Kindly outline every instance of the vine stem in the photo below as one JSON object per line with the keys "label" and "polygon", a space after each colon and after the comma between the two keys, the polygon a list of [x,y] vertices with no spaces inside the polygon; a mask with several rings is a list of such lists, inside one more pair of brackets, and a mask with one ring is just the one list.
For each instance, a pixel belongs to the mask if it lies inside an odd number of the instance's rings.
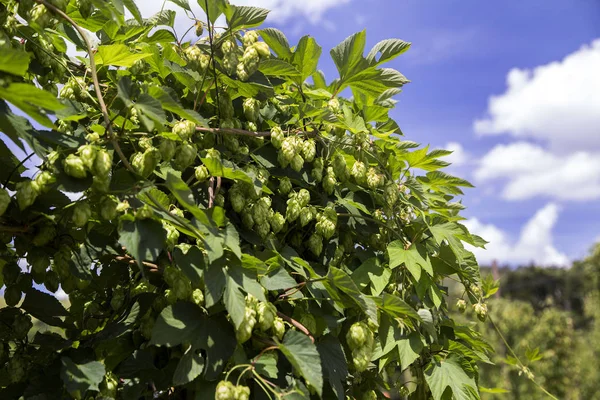
{"label": "vine stem", "polygon": [[84,30],[71,18],[61,10],[45,0],[36,0],[37,3],[42,4],[69,22],[82,38],[86,45],[90,61],[90,68],[95,91],[103,116],[109,136],[114,148],[126,169],[133,171],[132,168],[124,154],[112,129],[111,123],[107,107],[104,101],[102,94],[98,77],[97,70],[91,43]]}
{"label": "vine stem", "polygon": [[313,336],[310,332],[304,325],[290,317],[278,311],[277,314],[279,317],[285,320],[301,331],[308,336],[311,340],[314,345],[315,341],[315,340]]}
{"label": "vine stem", "polygon": [[30,159],[35,153],[33,152],[28,155],[24,159],[20,161],[18,165],[13,168],[3,185],[3,188],[6,188],[12,177],[14,173]]}
{"label": "vine stem", "polygon": [[[488,319],[508,350],[509,350],[512,356],[517,360],[521,367],[525,367],[523,363],[512,348],[508,343],[504,336],[492,318],[488,314]],[[549,392],[540,384],[533,378],[529,378],[538,388],[550,398],[554,400],[559,400]]]}

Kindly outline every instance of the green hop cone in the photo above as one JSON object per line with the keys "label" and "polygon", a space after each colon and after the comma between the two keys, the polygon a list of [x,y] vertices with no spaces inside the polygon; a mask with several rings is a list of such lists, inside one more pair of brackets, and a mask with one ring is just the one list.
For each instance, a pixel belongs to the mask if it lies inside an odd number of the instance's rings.
{"label": "green hop cone", "polygon": [[328,167],[327,169],[327,173],[325,177],[322,182],[323,188],[327,194],[331,195],[335,189],[337,182],[336,176],[334,171],[332,167]]}
{"label": "green hop cone", "polygon": [[323,170],[324,166],[322,158],[315,158],[313,164],[313,168],[311,172],[311,175],[316,182],[321,182],[323,178]]}
{"label": "green hop cone", "polygon": [[96,152],[95,163],[94,161],[93,172],[96,177],[108,177],[109,174],[112,168],[112,155],[107,150],[101,149]]}
{"label": "green hop cone", "polygon": [[487,318],[488,311],[487,306],[487,304],[483,303],[477,303],[473,305],[473,308],[477,316],[480,321],[485,322]]}
{"label": "green hop cone", "polygon": [[464,313],[466,311],[467,305],[466,301],[463,299],[459,299],[456,304],[456,306],[460,313]]}
{"label": "green hop cone", "polygon": [[221,114],[221,118],[226,119],[232,119],[234,116],[234,109],[233,104],[231,98],[228,93],[224,92],[219,93],[219,109]]}
{"label": "green hop cone", "polygon": [[355,161],[351,169],[350,173],[357,183],[361,184],[366,181],[366,177],[367,169],[364,163],[360,161]]}
{"label": "green hop cone", "polygon": [[327,104],[330,111],[334,113],[338,113],[340,110],[340,103],[338,99],[336,98],[331,98],[328,102],[328,104]]}
{"label": "green hop cone", "polygon": [[236,74],[240,81],[245,82],[250,78],[250,75],[246,67],[243,63],[238,63],[236,67]]}
{"label": "green hop cone", "polygon": [[316,153],[316,144],[314,140],[310,139],[308,139],[302,143],[301,151],[303,157],[306,162],[311,162],[315,159]]}
{"label": "green hop cone", "polygon": [[291,162],[296,155],[296,142],[295,138],[291,137],[286,137],[282,142],[281,149],[281,153],[283,157],[287,162]]}
{"label": "green hop cone", "polygon": [[[228,75],[232,75],[239,70],[239,64],[243,65],[243,64],[239,62],[238,55],[234,52],[224,55],[223,61],[222,63],[223,67],[227,73]],[[244,79],[239,78],[242,80]]]}
{"label": "green hop cone", "polygon": [[260,105],[259,101],[253,98],[246,98],[243,103],[243,110],[244,114],[248,121],[256,122],[258,120],[260,109]]}
{"label": "green hop cone", "polygon": [[204,295],[201,289],[194,289],[192,293],[192,300],[196,305],[201,306],[204,304]]}
{"label": "green hop cone", "polygon": [[72,220],[75,226],[80,228],[85,226],[90,218],[92,213],[89,203],[85,202],[79,202],[74,206],[72,216]]}
{"label": "green hop cone", "polygon": [[297,197],[298,202],[300,206],[301,207],[305,207],[309,204],[311,199],[309,190],[303,188],[298,192]]}
{"label": "green hop cone", "polygon": [[275,320],[277,311],[274,305],[270,303],[260,302],[257,306],[257,312],[259,329],[265,332],[271,329]]}
{"label": "green hop cone", "polygon": [[161,155],[161,159],[166,161],[170,161],[175,156],[176,150],[177,145],[175,141],[168,139],[163,139],[159,145],[159,150]]}
{"label": "green hop cone", "polygon": [[165,230],[167,233],[167,237],[166,244],[167,242],[167,247],[171,249],[178,244],[179,239],[180,235],[179,231],[172,225],[168,223],[164,222],[163,221],[163,226]]}
{"label": "green hop cone", "polygon": [[68,175],[75,178],[82,179],[87,176],[87,172],[83,160],[79,157],[73,154],[69,154],[63,162],[64,172]]}
{"label": "green hop cone", "polygon": [[269,235],[270,231],[270,226],[269,222],[265,221],[262,222],[255,225],[256,232],[258,233],[260,237],[264,239],[265,238]]}
{"label": "green hop cone", "polygon": [[368,367],[370,363],[372,355],[372,350],[368,347],[360,347],[362,348],[354,349],[352,352],[353,363],[354,367],[357,372],[361,372],[365,371]]}
{"label": "green hop cone", "polygon": [[237,400],[235,395],[236,393],[236,387],[231,382],[227,381],[220,381],[217,385],[215,392],[215,400]]}
{"label": "green hop cone", "polygon": [[154,147],[151,147],[144,152],[142,158],[142,169],[139,174],[147,178],[155,170],[158,165],[160,161],[160,153],[158,149]]}
{"label": "green hop cone", "polygon": [[302,168],[304,164],[304,160],[301,155],[297,154],[291,159],[290,165],[294,171],[299,172]]}
{"label": "green hop cone", "polygon": [[12,262],[7,264],[6,264],[2,270],[3,280],[6,285],[10,285],[16,283],[17,279],[21,272],[21,270],[17,263]]}
{"label": "green hop cone", "polygon": [[247,47],[252,45],[258,41],[258,34],[255,30],[251,30],[246,32],[242,38],[243,45]]}
{"label": "green hop cone", "polygon": [[260,58],[268,58],[271,56],[271,52],[270,48],[268,44],[264,42],[255,42],[253,46],[256,50]]}
{"label": "green hop cone", "polygon": [[195,26],[195,32],[196,36],[200,37],[203,33],[204,32],[203,23],[200,21],[196,21]]}
{"label": "green hop cone", "polygon": [[185,142],[179,146],[175,158],[175,165],[178,170],[182,171],[186,169],[193,164],[196,158],[197,154],[197,150],[195,146],[187,142]]}
{"label": "green hop cone", "polygon": [[106,196],[101,199],[100,205],[100,215],[103,219],[108,220],[113,220],[118,216],[117,207],[118,203],[112,196]]}
{"label": "green hop cone", "polygon": [[338,153],[334,158],[332,165],[335,176],[342,181],[345,180],[347,173],[347,165],[346,160],[343,155]]}
{"label": "green hop cone", "polygon": [[309,223],[315,218],[316,214],[316,210],[315,208],[311,206],[312,207],[303,207],[300,213],[300,223],[302,227],[306,226]]}
{"label": "green hop cone", "polygon": [[56,236],[56,227],[51,223],[42,225],[41,225],[35,236],[33,237],[32,242],[36,247],[42,247],[46,245],[52,241]]}
{"label": "green hop cone", "polygon": [[348,344],[351,348],[361,348],[368,344],[372,339],[372,333],[369,328],[367,324],[363,322],[358,322],[351,325],[351,326],[346,335],[346,339]]}
{"label": "green hop cone", "polygon": [[382,174],[378,174],[376,169],[372,167],[371,167],[367,173],[366,178],[367,184],[370,189],[375,189],[380,187],[384,184],[385,180],[384,176]]}
{"label": "green hop cone", "polygon": [[210,174],[207,168],[203,165],[199,165],[194,169],[196,179],[200,182],[203,182],[207,180],[210,176]]}
{"label": "green hop cone", "polygon": [[276,317],[274,320],[272,330],[273,334],[280,340],[282,340],[285,333],[285,324],[283,320],[279,317]]}
{"label": "green hop cone", "polygon": [[275,234],[279,233],[282,229],[285,223],[285,218],[281,213],[277,212],[275,212],[270,218],[269,222],[270,222],[271,229]]}
{"label": "green hop cone", "polygon": [[90,172],[93,168],[96,156],[96,149],[91,145],[83,145],[78,148],[78,153],[84,165]]}
{"label": "green hop cone", "polygon": [[60,281],[58,274],[54,271],[53,270],[49,270],[48,272],[47,270],[44,280],[44,285],[48,291],[52,292],[53,293],[57,291],[59,287]]}
{"label": "green hop cone", "polygon": [[319,256],[322,253],[323,249],[323,238],[320,234],[316,233],[314,233],[309,237],[307,245],[309,249],[315,256]]}
{"label": "green hop cone", "polygon": [[16,199],[20,210],[24,210],[33,204],[39,194],[39,186],[33,181],[27,180],[17,183],[16,188]]}
{"label": "green hop cone", "polygon": [[187,141],[192,137],[195,132],[196,126],[194,122],[187,120],[181,120],[175,124],[172,131],[180,137],[183,141]]}
{"label": "green hop cone", "polygon": [[321,235],[326,239],[330,239],[335,232],[337,223],[337,214],[335,210],[330,207],[326,207],[323,212],[317,215],[317,223],[315,227],[317,233]]}
{"label": "green hop cone", "polygon": [[292,189],[292,184],[289,178],[288,177],[284,177],[280,179],[279,188],[279,192],[283,195],[287,195]]}
{"label": "green hop cone", "polygon": [[29,12],[29,21],[35,23],[44,29],[50,21],[51,17],[47,10],[45,5],[41,4],[36,4]]}
{"label": "green hop cone", "polygon": [[271,142],[274,147],[278,149],[282,147],[283,142],[285,138],[283,131],[280,126],[274,126],[271,130]]}
{"label": "green hop cone", "polygon": [[255,223],[254,219],[251,212],[250,212],[248,208],[247,208],[243,210],[242,215],[242,224],[248,229],[252,229]]}
{"label": "green hop cone", "polygon": [[392,183],[385,187],[384,192],[384,198],[387,204],[391,206],[395,205],[398,200],[398,187],[396,184]]}
{"label": "green hop cone", "polygon": [[290,222],[294,222],[300,215],[301,211],[301,207],[296,198],[292,198],[287,201],[286,216],[286,220]]}
{"label": "green hop cone", "polygon": [[138,140],[138,145],[141,149],[146,150],[153,147],[153,143],[152,138],[148,137],[143,137]]}
{"label": "green hop cone", "polygon": [[6,190],[7,189],[1,188],[0,189],[0,217],[5,213],[11,201],[10,196]]}
{"label": "green hop cone", "polygon": [[242,58],[242,62],[248,71],[249,75],[251,75],[257,70],[259,61],[260,61],[260,57],[255,47],[247,47],[244,52]]}
{"label": "green hop cone", "polygon": [[20,288],[15,284],[11,285],[8,285],[5,290],[4,295],[4,299],[7,306],[12,307],[16,306],[21,300],[22,296],[22,293]]}
{"label": "green hop cone", "polygon": [[41,171],[35,178],[34,182],[35,181],[39,188],[40,192],[45,192],[49,190],[51,185],[56,182],[56,178],[55,177],[51,172],[47,171]]}
{"label": "green hop cone", "polygon": [[33,326],[32,320],[30,316],[25,314],[19,314],[14,319],[12,327],[15,335],[17,339],[24,339],[27,335],[30,330]]}
{"label": "green hop cone", "polygon": [[256,324],[256,311],[250,307],[246,307],[245,311],[245,315],[243,320],[240,326],[236,332],[236,336],[238,343],[243,344],[251,338],[253,329]]}
{"label": "green hop cone", "polygon": [[236,47],[237,47],[235,43],[233,41],[229,40],[225,40],[222,44],[221,46],[221,50],[225,56],[226,55],[235,52]]}
{"label": "green hop cone", "polygon": [[230,202],[234,211],[238,213],[240,213],[243,211],[246,204],[246,200],[244,195],[241,191],[241,190],[236,187],[229,191],[229,196]]}
{"label": "green hop cone", "polygon": [[237,400],[249,400],[250,395],[250,391],[249,387],[240,385],[239,385],[235,387],[234,394],[234,399]]}

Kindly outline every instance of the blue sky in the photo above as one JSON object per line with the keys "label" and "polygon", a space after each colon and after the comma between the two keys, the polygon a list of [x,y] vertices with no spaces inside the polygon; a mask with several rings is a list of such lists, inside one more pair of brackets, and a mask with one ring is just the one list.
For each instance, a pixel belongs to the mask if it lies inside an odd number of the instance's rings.
{"label": "blue sky", "polygon": [[[409,140],[455,150],[449,172],[471,180],[478,187],[468,191],[464,199],[468,228],[490,241],[487,251],[475,251],[481,263],[493,260],[514,265],[535,261],[540,264],[566,264],[585,255],[595,240],[600,241],[600,73],[600,2],[595,0],[507,0],[500,2],[485,2],[478,0],[231,0],[232,4],[261,6],[273,10],[265,25],[280,28],[294,44],[305,33],[314,36],[324,50],[320,66],[330,81],[337,76],[328,51],[351,34],[367,28],[367,48],[384,39],[399,38],[414,43],[409,51],[389,64],[412,80],[398,97],[399,102],[392,114]],[[144,15],[148,16],[160,9],[163,0],[137,0]],[[180,34],[189,27],[184,16],[177,18],[177,29]],[[200,17],[199,7],[192,6]],[[178,9],[173,3],[167,8]]]}

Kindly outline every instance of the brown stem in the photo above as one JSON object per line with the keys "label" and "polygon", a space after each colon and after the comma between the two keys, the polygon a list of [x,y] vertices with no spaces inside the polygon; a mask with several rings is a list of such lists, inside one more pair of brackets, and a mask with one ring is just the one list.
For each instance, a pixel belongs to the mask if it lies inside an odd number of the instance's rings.
{"label": "brown stem", "polygon": [[278,316],[291,324],[309,337],[314,344],[315,340],[315,339],[307,328],[299,322],[288,316],[278,311],[277,314]]}
{"label": "brown stem", "polygon": [[[116,255],[115,260],[120,261],[125,261],[132,265],[137,264],[137,261],[131,257],[127,255],[123,256],[117,256]],[[157,272],[160,270],[159,269],[158,265],[148,262],[143,261],[142,264],[143,265],[153,272]]]}
{"label": "brown stem", "polygon": [[280,347],[273,345],[275,346],[270,346],[263,349],[252,362],[251,364],[254,366],[262,356],[262,355],[268,351],[275,350],[279,348]]}
{"label": "brown stem", "polygon": [[116,152],[126,168],[131,171],[133,170],[127,159],[121,149],[116,137],[113,132],[108,111],[102,95],[92,48],[92,46],[85,32],[77,23],[61,10],[45,0],[35,0],[39,3],[42,4],[69,22],[82,38],[86,45],[88,54],[90,59],[90,65],[91,73],[96,94],[111,141]]}
{"label": "brown stem", "polygon": [[286,289],[279,297],[279,299],[283,299],[283,298],[291,296],[301,290],[306,284],[306,282],[302,282],[297,285],[293,287]]}
{"label": "brown stem", "polygon": [[212,207],[214,203],[215,196],[214,189],[214,177],[211,177],[209,181],[208,194],[209,192],[209,199],[208,208],[212,208]]}
{"label": "brown stem", "polygon": [[26,233],[29,231],[29,227],[18,227],[4,226],[0,226],[0,232],[15,233]]}

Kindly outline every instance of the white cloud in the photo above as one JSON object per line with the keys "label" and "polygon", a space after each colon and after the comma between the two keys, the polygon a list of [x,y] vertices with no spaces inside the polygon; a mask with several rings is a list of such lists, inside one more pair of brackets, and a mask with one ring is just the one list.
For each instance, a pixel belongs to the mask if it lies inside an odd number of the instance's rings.
{"label": "white cloud", "polygon": [[552,230],[557,221],[560,210],[556,204],[550,203],[538,210],[535,214],[522,228],[519,239],[515,242],[511,240],[508,234],[492,224],[485,224],[475,218],[464,221],[464,225],[468,228],[470,232],[479,235],[489,242],[484,249],[468,247],[476,256],[480,264],[489,264],[495,260],[502,264],[521,265],[533,262],[537,265],[544,266],[569,266],[570,262],[567,256],[555,248],[553,244]]}
{"label": "white cloud", "polygon": [[540,196],[560,200],[586,201],[600,198],[600,153],[593,153],[581,151],[565,155],[558,155],[546,150],[540,146],[524,142],[516,142],[509,144],[496,146],[481,159],[474,175],[476,182],[487,182],[495,180],[499,180],[506,183],[501,193],[504,199],[511,200],[524,200]]}
{"label": "white cloud", "polygon": [[445,149],[454,152],[449,155],[444,157],[444,161],[450,162],[454,166],[460,166],[465,164],[468,160],[468,155],[464,148],[460,143],[456,142],[450,142],[446,144]]}
{"label": "white cloud", "polygon": [[600,69],[600,38],[586,45],[561,60],[537,67],[532,70],[515,68],[507,74],[507,89],[505,93],[490,98],[486,118],[474,121],[474,128],[477,133],[484,135],[490,135],[507,133],[518,138],[533,138],[547,142],[554,151],[561,152],[579,150],[600,149],[600,79],[598,73]]}
{"label": "white cloud", "polygon": [[[240,6],[244,5],[265,8],[271,10],[268,17],[268,21],[281,24],[287,22],[291,19],[301,17],[313,23],[321,22],[326,11],[333,8],[349,3],[352,0],[244,0],[231,0],[232,4]],[[159,11],[163,5],[163,0],[137,0],[136,2],[143,16],[147,17]],[[165,9],[180,11],[182,18],[177,20],[176,27],[180,30],[180,26],[185,26],[190,24],[183,17],[183,10],[171,2],[165,3]],[[193,11],[198,18],[204,15],[196,1],[190,1],[190,5]]]}

